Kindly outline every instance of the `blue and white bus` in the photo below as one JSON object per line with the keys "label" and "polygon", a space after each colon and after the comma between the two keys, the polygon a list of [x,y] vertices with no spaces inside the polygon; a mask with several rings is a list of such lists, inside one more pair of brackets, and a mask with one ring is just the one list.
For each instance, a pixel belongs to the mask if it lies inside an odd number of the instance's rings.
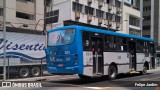
{"label": "blue and white bus", "polygon": [[155,53],[154,44],[154,40],[150,38],[147,38],[133,35],[125,34],[118,33],[106,30],[99,29],[86,27],[82,26],[73,25],[69,26],[66,26],[53,29],[48,31],[48,44],[46,49],[47,63],[47,68],[49,73],[61,75],[62,74],[78,74],[80,78],[84,78],[91,77],[108,75],[110,79],[115,79],[117,74],[122,73],[130,73],[139,72],[142,74],[146,74],[148,69],[154,68],[155,59],[154,58]]}

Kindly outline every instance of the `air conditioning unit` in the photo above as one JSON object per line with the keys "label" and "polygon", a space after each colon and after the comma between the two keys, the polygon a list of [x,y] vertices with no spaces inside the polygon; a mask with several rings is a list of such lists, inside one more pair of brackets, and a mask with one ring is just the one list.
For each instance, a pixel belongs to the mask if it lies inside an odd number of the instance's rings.
{"label": "air conditioning unit", "polygon": [[109,21],[108,24],[109,27],[113,26],[112,25],[112,21]]}
{"label": "air conditioning unit", "polygon": [[122,13],[122,9],[121,8],[117,8],[117,14],[121,14]]}
{"label": "air conditioning unit", "polygon": [[117,23],[116,26],[118,29],[120,27],[120,23]]}
{"label": "air conditioning unit", "polygon": [[90,15],[87,16],[87,21],[90,21],[88,22],[92,21],[92,16]]}
{"label": "air conditioning unit", "polygon": [[108,4],[108,9],[111,10],[112,10],[112,5],[110,4]]}
{"label": "air conditioning unit", "polygon": [[103,6],[103,1],[99,0],[98,2],[98,6],[101,7]]}
{"label": "air conditioning unit", "polygon": [[88,0],[88,3],[91,4],[92,2],[92,0]]}
{"label": "air conditioning unit", "polygon": [[75,12],[75,18],[78,19],[80,18],[80,12]]}
{"label": "air conditioning unit", "polygon": [[102,24],[103,19],[102,18],[98,18],[98,24]]}

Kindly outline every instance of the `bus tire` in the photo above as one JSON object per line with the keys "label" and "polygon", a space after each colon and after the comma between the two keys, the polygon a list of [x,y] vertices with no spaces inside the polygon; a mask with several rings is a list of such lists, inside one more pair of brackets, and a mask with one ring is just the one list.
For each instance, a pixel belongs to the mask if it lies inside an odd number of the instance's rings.
{"label": "bus tire", "polygon": [[109,80],[113,80],[116,79],[117,71],[116,67],[114,65],[110,65],[112,66],[109,66],[108,73]]}
{"label": "bus tire", "polygon": [[141,71],[140,72],[141,75],[146,75],[147,73],[147,66],[145,64],[143,67],[143,70]]}
{"label": "bus tire", "polygon": [[25,78],[29,77],[29,73],[30,73],[28,68],[24,67],[23,67],[19,69],[19,77],[24,78]]}
{"label": "bus tire", "polygon": [[91,77],[79,74],[78,75],[80,79],[82,79],[86,80],[87,79],[91,79]]}
{"label": "bus tire", "polygon": [[31,74],[33,77],[37,77],[41,75],[41,71],[39,67],[33,67],[31,70]]}

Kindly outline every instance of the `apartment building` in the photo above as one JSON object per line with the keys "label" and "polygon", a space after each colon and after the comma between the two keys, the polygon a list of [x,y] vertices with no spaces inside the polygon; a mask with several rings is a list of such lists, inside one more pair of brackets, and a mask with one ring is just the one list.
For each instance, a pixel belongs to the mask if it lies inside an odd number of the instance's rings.
{"label": "apartment building", "polygon": [[71,25],[75,24],[100,28],[113,31],[118,31],[124,33],[128,33],[132,34],[141,35],[141,28],[140,24],[141,20],[140,5],[140,0],[49,0],[47,6],[47,12],[46,17],[51,17],[46,20],[45,24],[47,24],[47,29],[50,29],[54,27],[60,26]]}
{"label": "apartment building", "polygon": [[160,5],[160,1],[158,0],[143,0],[144,4],[143,2],[143,19],[144,17],[143,24],[143,36],[148,37],[150,37],[154,39],[155,41],[155,42],[157,49],[157,54],[159,58],[160,56],[160,8],[159,10]]}
{"label": "apartment building", "polygon": [[[122,30],[123,34],[124,33],[136,35],[141,36],[142,34],[142,16],[143,18],[141,11],[143,10],[142,6],[143,0],[124,0],[124,3],[122,9],[123,7],[123,14],[122,27],[123,25]],[[125,21],[127,20],[127,22],[123,22]]]}
{"label": "apartment building", "polygon": [[[6,14],[7,28],[15,29],[13,28],[20,29],[27,29],[34,30],[36,26],[36,25],[39,20],[44,18],[44,0],[6,0]],[[2,26],[3,18],[3,0],[0,0],[0,26]],[[43,30],[44,21],[42,19],[38,24],[36,29],[39,30]]]}

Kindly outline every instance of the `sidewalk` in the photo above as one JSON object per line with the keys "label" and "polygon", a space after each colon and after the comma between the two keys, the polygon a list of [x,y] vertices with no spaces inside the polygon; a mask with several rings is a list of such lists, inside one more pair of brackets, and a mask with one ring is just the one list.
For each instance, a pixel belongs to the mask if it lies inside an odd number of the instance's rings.
{"label": "sidewalk", "polygon": [[[14,79],[10,79],[5,81],[42,81],[54,79],[63,78],[69,77],[72,75],[53,75],[49,74],[46,72],[45,71],[44,76],[40,77],[32,77],[28,78]],[[146,71],[149,73],[158,72],[160,71],[160,67],[156,67],[158,68]],[[75,77],[79,78],[78,77],[77,75],[73,75],[71,76],[77,78]],[[4,81],[2,80],[0,80],[0,81]]]}

